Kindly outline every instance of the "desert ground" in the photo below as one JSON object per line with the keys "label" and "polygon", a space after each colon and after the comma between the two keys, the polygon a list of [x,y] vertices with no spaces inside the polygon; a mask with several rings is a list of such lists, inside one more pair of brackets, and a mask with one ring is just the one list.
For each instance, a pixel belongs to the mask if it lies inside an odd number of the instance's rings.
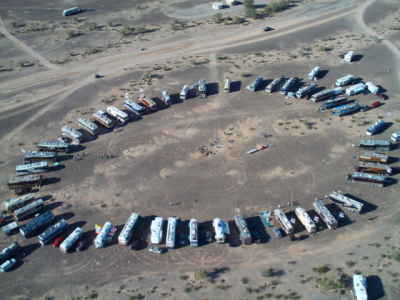
{"label": "desert ground", "polygon": [[[359,271],[368,278],[370,299],[400,300],[399,191],[397,172],[393,177],[394,183],[383,188],[346,181],[346,175],[353,171],[358,151],[354,146],[373,122],[383,119],[391,124],[378,138],[386,139],[400,128],[399,47],[400,11],[397,1],[306,0],[293,2],[293,7],[267,18],[246,21],[240,24],[216,23],[210,1],[119,1],[111,9],[106,1],[85,1],[85,13],[66,18],[61,17],[62,9],[81,4],[76,1],[43,1],[39,9],[35,0],[19,2],[3,0],[0,6],[0,106],[1,200],[13,197],[5,184],[22,160],[22,151],[34,149],[37,141],[57,138],[63,125],[75,126],[77,117],[87,117],[111,104],[121,108],[126,91],[135,99],[142,88],[148,97],[159,97],[165,88],[174,96],[175,104],[133,119],[127,125],[109,130],[83,143],[81,150],[62,161],[63,168],[44,174],[51,180],[38,191],[39,196],[51,196],[46,205],[59,217],[66,218],[72,227],[83,226],[86,240],[93,241],[95,225],[110,221],[120,230],[131,212],[138,212],[143,217],[134,238],[141,241],[136,248],[118,246],[115,240],[105,249],[95,249],[91,244],[86,250],[65,255],[52,246],[40,247],[36,237],[24,240],[18,233],[8,237],[1,233],[0,249],[15,241],[24,246],[24,256],[13,271],[0,274],[1,299],[226,299],[353,299],[348,277]],[[381,107],[340,118],[319,110],[320,104],[301,99],[287,99],[279,93],[249,92],[244,88],[259,75],[268,80],[281,76],[296,76],[308,83],[307,74],[317,64],[325,71],[317,85],[329,89],[339,77],[352,73],[382,86],[388,98]],[[262,229],[262,244],[240,245],[232,220],[235,214],[246,217],[251,230],[260,228],[258,211],[281,206],[290,216],[297,205],[311,211],[314,199],[320,199],[333,190],[340,190],[363,200],[366,208],[362,214],[355,214],[333,204],[329,206],[335,214],[346,213],[337,230],[322,228],[311,237],[300,225],[296,227],[296,240],[276,238],[271,231]],[[200,237],[210,230],[213,218],[218,217],[228,220],[233,231],[227,245],[206,242],[197,248],[182,246],[159,255],[148,252],[149,225],[153,216],[179,216],[182,221],[177,231],[185,236],[188,219],[195,217],[200,221]],[[193,84],[205,78],[211,91],[206,99],[194,97],[181,103],[176,95],[184,84]],[[222,18],[243,16],[243,6],[222,10]],[[360,53],[360,59],[350,64],[339,57],[350,49]],[[373,95],[358,95],[351,98],[367,106],[379,99]],[[251,155],[245,152],[259,144],[271,144],[269,148]],[[223,92],[223,80],[228,77],[235,83],[231,93]],[[389,152],[392,158],[400,158],[400,149]],[[121,35],[121,28],[130,29],[134,34]],[[270,32],[261,31],[267,25],[276,29]],[[392,167],[400,169],[400,162],[394,160]],[[267,1],[255,1],[261,7]],[[95,80],[94,73],[104,76]]]}

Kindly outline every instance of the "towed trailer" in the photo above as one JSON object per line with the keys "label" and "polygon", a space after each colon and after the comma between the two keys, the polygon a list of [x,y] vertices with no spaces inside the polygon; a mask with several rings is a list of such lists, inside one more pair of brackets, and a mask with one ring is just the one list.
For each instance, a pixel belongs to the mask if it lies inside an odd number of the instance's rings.
{"label": "towed trailer", "polygon": [[137,101],[138,101],[139,105],[141,105],[146,109],[152,111],[153,111],[157,110],[157,106],[156,102],[149,98],[147,98],[143,95],[140,97],[139,97]]}
{"label": "towed trailer", "polygon": [[193,247],[197,247],[199,246],[198,239],[198,224],[199,224],[197,219],[192,218],[189,222],[189,238],[190,246]]}
{"label": "towed trailer", "polygon": [[82,228],[78,227],[61,243],[59,249],[60,247],[61,252],[66,253],[71,250],[81,237],[82,237],[83,233],[84,233]]}
{"label": "towed trailer", "polygon": [[309,80],[313,80],[314,81],[318,80],[319,75],[321,71],[321,68],[318,66],[317,66],[313,68],[308,75]]}
{"label": "towed trailer", "polygon": [[169,217],[168,220],[166,238],[166,247],[171,249],[175,248],[176,242],[176,229],[178,224],[179,218],[177,217]]}
{"label": "towed trailer", "polygon": [[351,114],[356,112],[360,110],[361,108],[361,107],[357,101],[354,101],[354,102],[336,107],[332,109],[331,114],[339,117]]}
{"label": "towed trailer", "polygon": [[38,236],[39,243],[43,246],[48,244],[58,236],[67,231],[69,225],[67,221],[65,219],[61,219],[60,221],[46,229],[43,233]]}
{"label": "towed trailer", "polygon": [[187,100],[189,96],[189,93],[190,89],[189,85],[184,85],[181,90],[179,96],[180,100],[183,101]]}
{"label": "towed trailer", "polygon": [[167,90],[163,90],[161,93],[162,99],[164,103],[168,106],[172,105],[172,98],[168,91]]}
{"label": "towed trailer", "polygon": [[226,241],[227,235],[231,234],[230,233],[229,225],[228,224],[225,220],[218,218],[214,218],[213,221],[213,226],[215,234],[215,239],[217,243],[225,243]]}
{"label": "towed trailer", "polygon": [[27,218],[28,217],[33,215],[42,210],[44,206],[44,201],[43,199],[39,199],[37,200],[32,202],[14,211],[14,213],[13,213],[16,220],[19,221]]}
{"label": "towed trailer", "polygon": [[327,195],[330,199],[346,208],[354,210],[358,212],[359,214],[362,211],[364,204],[354,199],[348,195],[343,194],[341,191],[333,191]]}
{"label": "towed trailer", "polygon": [[248,245],[252,243],[252,237],[247,225],[246,221],[243,216],[237,215],[238,216],[234,216],[234,220],[235,224],[238,229],[240,233],[240,239],[243,244]]}
{"label": "towed trailer", "polygon": [[36,144],[39,151],[43,151],[60,152],[64,152],[68,153],[71,149],[71,145],[68,143],[61,141],[42,141]]}
{"label": "towed trailer", "polygon": [[120,125],[125,125],[129,120],[129,115],[125,112],[121,110],[114,106],[108,106],[106,109],[107,114],[108,114],[113,117],[118,121]]}
{"label": "towed trailer", "polygon": [[280,91],[281,94],[283,95],[287,95],[298,81],[299,80],[295,77],[292,77],[288,78],[281,88]]}
{"label": "towed trailer", "polygon": [[74,141],[79,143],[82,142],[83,138],[83,133],[78,130],[74,128],[67,126],[63,126],[61,129],[62,135],[72,138]]}
{"label": "towed trailer", "polygon": [[328,229],[333,230],[331,229],[335,229],[338,227],[338,223],[336,219],[328,209],[325,205],[322,200],[318,199],[314,201],[313,205],[315,212],[319,215],[326,225]]}
{"label": "towed trailer", "polygon": [[265,91],[269,93],[272,93],[278,90],[280,85],[284,82],[285,78],[284,77],[280,77],[275,79],[266,86]]}
{"label": "towed trailer", "polygon": [[353,51],[348,51],[344,56],[343,58],[345,62],[350,62],[348,63],[352,62],[355,56],[355,52]]}
{"label": "towed trailer", "polygon": [[38,162],[20,165],[16,165],[16,174],[19,175],[27,175],[35,173],[44,173],[50,171],[51,169],[60,165],[59,163],[53,163],[46,161],[41,161],[43,162]]}
{"label": "towed trailer", "polygon": [[3,206],[4,210],[11,213],[20,208],[30,203],[35,199],[35,195],[32,193],[30,193],[19,197],[11,198],[8,199],[3,202]]}
{"label": "towed trailer", "polygon": [[303,225],[307,231],[307,232],[311,234],[316,232],[317,228],[316,225],[307,212],[304,208],[300,207],[296,207],[295,212],[295,213],[297,217]]}
{"label": "towed trailer", "polygon": [[380,175],[375,175],[367,173],[361,172],[355,172],[347,175],[347,180],[351,182],[353,182],[370,183],[380,187],[384,187],[386,184],[388,180],[388,178],[384,176]]}
{"label": "towed trailer", "polygon": [[99,233],[94,240],[94,247],[97,248],[103,248],[107,246],[112,239],[113,236],[116,230],[116,229],[111,222],[105,222]]}
{"label": "towed trailer", "polygon": [[65,10],[63,10],[63,15],[64,17],[67,16],[78,14],[84,11],[81,8],[77,7],[73,7]]}
{"label": "towed trailer", "polygon": [[347,88],[345,92],[347,96],[351,96],[359,94],[365,91],[366,87],[367,86],[363,83],[359,83],[357,84],[356,84]]}
{"label": "towed trailer", "polygon": [[151,233],[150,240],[152,245],[153,244],[161,244],[163,236],[163,221],[164,221],[162,217],[156,217],[151,223],[150,229]]}
{"label": "towed trailer", "polygon": [[316,84],[311,84],[306,86],[305,86],[299,89],[296,93],[296,97],[298,98],[302,98],[311,94],[316,90],[317,86]]}
{"label": "towed trailer", "polygon": [[392,134],[390,139],[393,143],[397,143],[400,142],[400,132],[396,132]]}
{"label": "towed trailer", "polygon": [[351,74],[349,74],[336,80],[335,85],[338,87],[342,87],[353,83],[358,80],[359,80],[359,78]]}
{"label": "towed trailer", "polygon": [[27,175],[25,176],[17,176],[10,178],[7,184],[10,190],[14,190],[16,194],[20,194],[26,192],[26,191],[30,191],[35,188],[39,188],[41,185],[43,180],[43,176],[39,175]]}
{"label": "towed trailer", "polygon": [[229,93],[231,90],[231,80],[228,78],[227,77],[224,81],[224,92],[225,92]]}
{"label": "towed trailer", "polygon": [[311,101],[315,103],[316,102],[322,101],[327,99],[335,97],[344,93],[344,89],[340,87],[335,88],[322,91],[312,95],[310,99]]}
{"label": "towed trailer", "polygon": [[202,79],[198,81],[198,92],[201,98],[206,98],[207,96],[208,91],[207,90],[207,85],[205,80],[203,79]]}
{"label": "towed trailer", "polygon": [[371,152],[372,151],[367,151],[358,155],[358,160],[360,161],[369,162],[373,162],[387,164],[389,161],[389,156],[383,153]]}
{"label": "towed trailer", "polygon": [[289,235],[293,234],[294,230],[294,229],[291,223],[284,212],[280,209],[274,209],[274,215],[276,220],[281,226],[285,233]]}
{"label": "towed trailer", "polygon": [[337,97],[339,98],[334,98],[326,101],[321,105],[320,110],[322,112],[326,110],[331,109],[347,104],[351,102],[355,102],[353,100],[349,100],[345,97]]}
{"label": "towed trailer", "polygon": [[375,95],[377,95],[379,93],[380,89],[378,86],[371,82],[366,82],[365,84],[369,92]]}
{"label": "towed trailer", "polygon": [[360,140],[357,146],[360,148],[364,149],[373,150],[377,150],[390,151],[392,147],[392,144],[387,140],[381,140],[363,139],[365,140]]}
{"label": "towed trailer", "polygon": [[254,81],[249,84],[246,88],[248,91],[255,92],[260,89],[261,86],[264,80],[263,77],[259,76],[257,76]]}
{"label": "towed trailer", "polygon": [[272,223],[272,212],[268,210],[263,210],[259,212],[259,214],[262,224],[266,227],[273,227],[274,225]]}
{"label": "towed trailer", "polygon": [[134,101],[130,100],[125,100],[124,102],[124,106],[127,110],[136,114],[140,114],[144,112],[144,107],[140,105]]}
{"label": "towed trailer", "polygon": [[7,260],[13,257],[14,256],[16,256],[21,248],[18,242],[14,242],[0,252],[0,263],[2,263]]}
{"label": "towed trailer", "polygon": [[2,231],[8,236],[12,235],[13,234],[18,230],[19,226],[17,222],[14,221],[2,227]]}
{"label": "towed trailer", "polygon": [[125,94],[124,107],[129,111],[139,115],[144,112],[144,107],[135,102],[130,99],[129,94],[127,91]]}
{"label": "towed trailer", "polygon": [[378,121],[374,123],[374,124],[367,128],[366,133],[367,135],[371,136],[377,134],[381,132],[386,128],[388,124],[382,120],[378,120]]}
{"label": "towed trailer", "polygon": [[106,128],[110,129],[114,127],[114,123],[112,119],[108,116],[106,112],[102,110],[99,110],[92,115],[92,119],[99,124]]}
{"label": "towed trailer", "polygon": [[359,162],[359,163],[355,168],[357,172],[371,173],[383,175],[392,175],[393,171],[393,170],[389,165],[385,164],[378,163],[372,162]]}
{"label": "towed trailer", "polygon": [[2,264],[0,266],[0,271],[3,272],[7,272],[11,270],[17,263],[17,260],[14,258],[12,258],[6,261]]}
{"label": "towed trailer", "polygon": [[119,236],[118,237],[118,243],[125,246],[129,244],[131,241],[133,234],[134,231],[137,226],[140,216],[138,213],[132,213],[126,222]]}
{"label": "towed trailer", "polygon": [[41,151],[26,151],[28,152],[24,152],[24,163],[31,163],[43,161],[56,162],[58,158],[58,156],[57,152]]}
{"label": "towed trailer", "polygon": [[78,118],[77,123],[78,121],[79,126],[81,126],[85,131],[89,132],[92,136],[96,136],[98,133],[99,129],[98,125],[94,122],[90,120],[83,118]]}
{"label": "towed trailer", "polygon": [[28,238],[31,236],[40,229],[45,227],[51,223],[55,218],[54,214],[50,211],[46,211],[40,215],[35,218],[31,220],[27,223],[23,225],[19,228],[20,233],[23,237]]}

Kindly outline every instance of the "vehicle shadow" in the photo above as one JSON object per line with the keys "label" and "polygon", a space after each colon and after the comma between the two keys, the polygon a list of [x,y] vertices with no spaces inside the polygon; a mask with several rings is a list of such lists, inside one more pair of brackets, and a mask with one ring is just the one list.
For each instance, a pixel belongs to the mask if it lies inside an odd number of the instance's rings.
{"label": "vehicle shadow", "polygon": [[235,81],[231,82],[230,89],[230,93],[239,92],[241,89],[241,84],[242,84],[240,80]]}
{"label": "vehicle shadow", "polygon": [[368,299],[375,300],[383,298],[385,295],[384,287],[382,282],[380,278],[378,276],[374,275],[367,277],[367,285]]}

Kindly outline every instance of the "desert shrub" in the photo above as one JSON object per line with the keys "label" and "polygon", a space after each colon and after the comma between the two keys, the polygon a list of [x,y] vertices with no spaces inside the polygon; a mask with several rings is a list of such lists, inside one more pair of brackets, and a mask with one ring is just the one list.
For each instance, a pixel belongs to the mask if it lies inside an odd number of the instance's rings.
{"label": "desert shrub", "polygon": [[208,272],[205,270],[199,270],[194,273],[194,279],[197,280],[203,280],[207,278],[208,276]]}
{"label": "desert shrub", "polygon": [[330,269],[328,265],[320,265],[322,266],[314,267],[312,270],[317,273],[320,274],[324,274],[330,271]]}
{"label": "desert shrub", "polygon": [[270,16],[274,14],[275,13],[283,11],[290,7],[290,0],[274,0],[272,1],[264,7],[263,12],[265,15]]}
{"label": "desert shrub", "polygon": [[254,5],[254,0],[244,0],[245,15],[248,17],[252,18],[256,18],[257,17],[257,13],[256,9]]}

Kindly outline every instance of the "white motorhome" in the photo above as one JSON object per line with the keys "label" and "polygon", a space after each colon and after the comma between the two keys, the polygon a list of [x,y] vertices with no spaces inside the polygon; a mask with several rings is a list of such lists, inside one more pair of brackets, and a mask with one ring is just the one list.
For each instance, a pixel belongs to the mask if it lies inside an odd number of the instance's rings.
{"label": "white motorhome", "polygon": [[194,247],[198,247],[198,222],[196,219],[192,218],[189,222],[189,238],[190,246]]}
{"label": "white motorhome", "polygon": [[274,215],[279,224],[283,227],[282,228],[288,235],[293,233],[294,231],[294,229],[291,223],[284,212],[280,209],[274,209]]}
{"label": "white motorhome", "polygon": [[363,275],[359,274],[354,274],[353,277],[353,290],[356,300],[368,300],[367,285],[367,280]]}
{"label": "white motorhome", "polygon": [[179,219],[176,217],[169,217],[168,220],[166,238],[166,244],[167,248],[175,248],[176,240],[176,230],[178,222]]}
{"label": "white motorhome", "polygon": [[126,124],[129,120],[129,115],[125,112],[121,110],[114,106],[109,106],[106,108],[106,112],[116,119],[117,119],[120,124],[122,125]]}
{"label": "white motorhome", "polygon": [[353,199],[349,196],[345,195],[340,191],[332,191],[332,192],[328,194],[328,197],[334,201],[342,205],[347,208],[353,209],[357,211],[359,213],[362,211],[363,207],[363,203],[360,202]]}
{"label": "white motorhome", "polygon": [[307,212],[304,208],[300,207],[296,207],[295,212],[295,213],[297,217],[303,225],[309,234],[314,233],[315,233],[317,229],[316,225]]}
{"label": "white motorhome", "polygon": [[118,243],[121,245],[128,245],[130,242],[132,238],[133,232],[138,221],[140,216],[138,213],[132,213],[125,224],[119,236],[118,237]]}
{"label": "white motorhome", "polygon": [[150,239],[152,244],[161,244],[163,235],[163,218],[161,217],[157,217],[152,221],[150,229],[151,231],[151,235]]}
{"label": "white motorhome", "polygon": [[226,236],[231,233],[230,232],[228,223],[222,219],[218,218],[215,218],[213,221],[213,226],[215,233],[215,239],[217,243],[225,243],[226,241]]}

